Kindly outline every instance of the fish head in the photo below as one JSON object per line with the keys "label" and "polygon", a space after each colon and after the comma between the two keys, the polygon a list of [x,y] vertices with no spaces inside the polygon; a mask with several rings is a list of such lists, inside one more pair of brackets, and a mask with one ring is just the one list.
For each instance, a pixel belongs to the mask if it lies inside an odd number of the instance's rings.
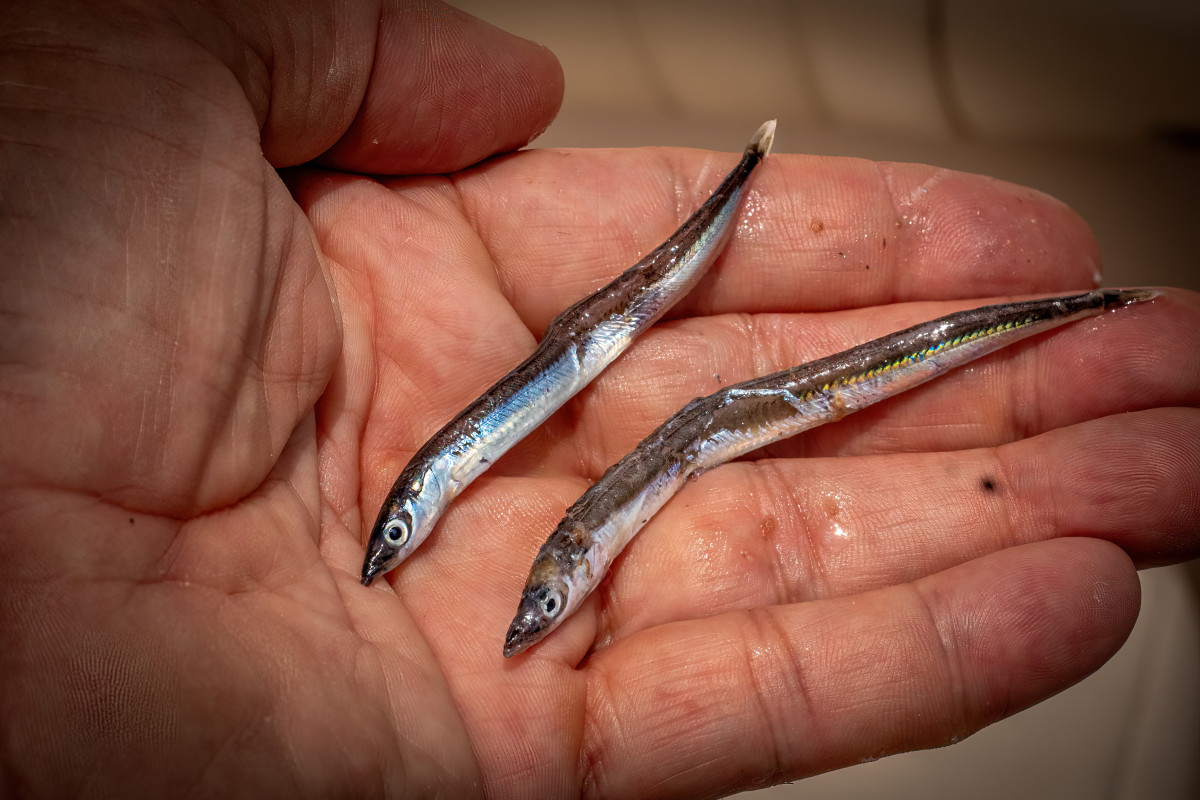
{"label": "fish head", "polygon": [[406,546],[412,541],[412,517],[401,507],[393,508],[391,503],[387,503],[381,510],[370,534],[363,566],[361,581],[364,586],[368,586],[376,576],[387,572],[400,564],[407,555]]}
{"label": "fish head", "polygon": [[569,588],[566,582],[555,576],[536,578],[531,576],[522,595],[517,612],[505,638],[503,653],[506,658],[522,652],[542,639],[558,626],[568,616]]}
{"label": "fish head", "polygon": [[361,582],[367,587],[375,577],[397,567],[427,538],[438,518],[440,509],[439,481],[425,471],[413,470],[411,475],[407,469],[400,477],[382,506],[369,536],[363,567]]}

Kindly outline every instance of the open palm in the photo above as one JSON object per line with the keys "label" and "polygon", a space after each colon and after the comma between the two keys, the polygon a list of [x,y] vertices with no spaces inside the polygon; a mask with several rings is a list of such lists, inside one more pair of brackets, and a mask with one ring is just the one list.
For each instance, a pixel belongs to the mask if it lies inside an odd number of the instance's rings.
{"label": "open palm", "polygon": [[[571,501],[608,465],[687,399],[997,295],[1081,289],[1093,282],[1099,259],[1087,229],[1068,209],[1027,189],[925,167],[773,156],[758,173],[735,239],[699,289],[589,388],[464,492],[417,555],[368,590],[357,583],[365,530],[397,471],[436,428],[531,351],[548,320],[658,244],[711,190],[737,157],[690,151],[526,152],[469,165],[523,143],[553,115],[562,80],[551,55],[447,10],[396,8],[344,18],[306,6],[264,28],[192,17],[135,25],[84,16],[58,28],[95,48],[31,50],[24,80],[5,83],[12,157],[4,175],[3,371],[2,624],[5,781],[36,793],[150,791],[328,796],[396,793],[505,796],[721,794],[959,737],[1072,684],[1116,651],[1137,614],[1133,565],[1196,556],[1198,375],[1161,367],[1186,362],[1200,335],[1197,300],[1181,293],[1032,340],[927,387],[692,482],[634,541],[613,577],[561,630],[524,656],[506,662],[500,648],[534,552]],[[297,40],[309,17],[333,30],[327,42]],[[14,30],[46,30],[34,11],[14,15]]]}

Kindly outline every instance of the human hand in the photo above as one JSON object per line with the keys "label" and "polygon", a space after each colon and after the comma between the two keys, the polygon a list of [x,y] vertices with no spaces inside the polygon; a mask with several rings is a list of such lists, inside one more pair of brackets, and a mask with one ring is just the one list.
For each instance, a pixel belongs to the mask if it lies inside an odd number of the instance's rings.
{"label": "human hand", "polygon": [[[499,650],[534,552],[567,506],[603,469],[690,397],[999,295],[1076,290],[1091,285],[1099,257],[1086,227],[1062,205],[1023,188],[929,168],[773,155],[756,176],[740,231],[702,286],[595,383],[463,493],[416,556],[369,590],[357,584],[364,534],[396,472],[427,435],[525,355],[550,317],[658,244],[706,195],[737,156],[673,150],[520,153],[446,176],[376,180],[347,173],[448,173],[526,141],[553,114],[562,79],[550,55],[447,12],[394,8],[333,21],[307,5],[256,21],[233,9],[156,22],[75,15],[12,15],[9,30],[66,31],[8,63],[28,71],[5,83],[4,270],[4,478],[1,570],[6,782],[31,794],[163,792],[274,794],[710,795],[800,776],[884,753],[947,742],[1068,686],[1117,649],[1137,614],[1133,566],[1195,557],[1197,549],[1197,376],[1186,368],[1200,336],[1197,298],[1183,292],[1023,343],[902,397],[770,450],[771,459],[730,464],[691,483],[632,543],[607,585],[549,640],[511,662]],[[271,169],[320,157],[325,167],[289,171],[290,195]],[[333,25],[331,35],[307,45],[296,36]]]}

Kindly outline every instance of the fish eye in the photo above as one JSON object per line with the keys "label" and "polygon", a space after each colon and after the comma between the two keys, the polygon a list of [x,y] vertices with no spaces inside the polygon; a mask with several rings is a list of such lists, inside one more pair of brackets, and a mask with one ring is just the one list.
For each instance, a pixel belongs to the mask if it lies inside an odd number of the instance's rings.
{"label": "fish eye", "polygon": [[562,595],[558,590],[547,587],[543,587],[538,590],[535,596],[541,610],[546,616],[553,617],[557,615],[561,610],[563,603]]}
{"label": "fish eye", "polygon": [[387,522],[383,528],[383,535],[385,540],[391,545],[395,547],[399,547],[404,545],[408,541],[410,532],[408,527],[402,520],[394,519]]}

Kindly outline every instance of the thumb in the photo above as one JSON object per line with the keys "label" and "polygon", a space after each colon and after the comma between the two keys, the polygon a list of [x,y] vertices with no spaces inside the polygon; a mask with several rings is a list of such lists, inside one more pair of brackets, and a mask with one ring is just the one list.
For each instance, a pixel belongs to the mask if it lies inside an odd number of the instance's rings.
{"label": "thumb", "polygon": [[[461,169],[496,153],[518,148],[545,129],[558,110],[563,94],[563,75],[557,60],[548,49],[512,35],[445,4],[418,0],[384,0],[383,4],[298,1],[290,11],[265,17],[258,4],[228,4],[231,28],[254,33],[245,37],[251,49],[242,80],[262,122],[263,152],[276,167],[318,159],[328,165],[359,172],[390,174],[438,173]],[[269,91],[255,91],[265,76]]]}

